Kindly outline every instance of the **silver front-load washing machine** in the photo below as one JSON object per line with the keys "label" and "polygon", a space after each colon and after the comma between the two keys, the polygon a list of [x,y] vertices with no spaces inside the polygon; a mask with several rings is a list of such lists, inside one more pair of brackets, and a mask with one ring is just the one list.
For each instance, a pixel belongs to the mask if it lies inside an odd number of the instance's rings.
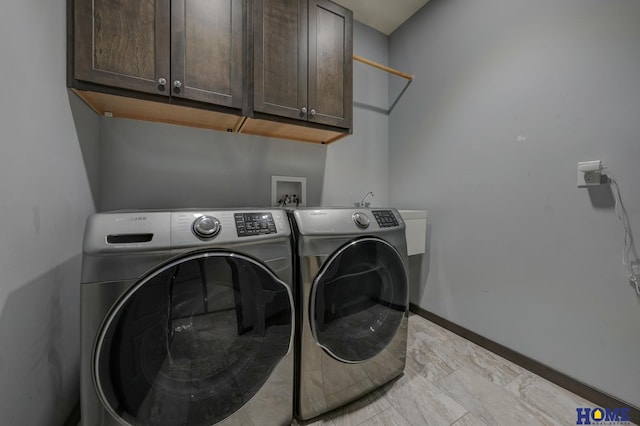
{"label": "silver front-load washing machine", "polygon": [[301,209],[289,211],[290,220],[294,229],[298,328],[296,338],[296,370],[295,415],[302,420],[307,420],[359,398],[402,374],[406,362],[408,301],[407,254],[404,222],[396,209]]}
{"label": "silver front-load washing machine", "polygon": [[281,210],[253,209],[213,211],[199,210],[120,212],[99,213],[88,217],[85,235],[81,291],[81,413],[83,426],[142,425],[283,425],[291,423],[294,367],[293,344],[294,322],[290,228],[285,212]]}

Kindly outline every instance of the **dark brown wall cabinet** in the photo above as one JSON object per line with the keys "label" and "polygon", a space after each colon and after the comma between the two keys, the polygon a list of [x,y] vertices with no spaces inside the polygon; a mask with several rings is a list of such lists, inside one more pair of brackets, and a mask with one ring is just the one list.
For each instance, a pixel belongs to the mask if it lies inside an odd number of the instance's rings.
{"label": "dark brown wall cabinet", "polygon": [[69,86],[93,108],[101,114],[324,143],[338,139],[352,130],[352,17],[350,12],[326,0],[69,0]]}
{"label": "dark brown wall cabinet", "polygon": [[159,0],[124,1],[102,0],[75,0],[75,79],[147,93],[177,97],[230,107],[242,108],[242,73],[243,1],[231,0]]}
{"label": "dark brown wall cabinet", "polygon": [[349,129],[352,127],[352,65],[353,21],[352,12],[326,0],[255,0],[254,5],[253,43],[254,55],[254,112],[261,113]]}

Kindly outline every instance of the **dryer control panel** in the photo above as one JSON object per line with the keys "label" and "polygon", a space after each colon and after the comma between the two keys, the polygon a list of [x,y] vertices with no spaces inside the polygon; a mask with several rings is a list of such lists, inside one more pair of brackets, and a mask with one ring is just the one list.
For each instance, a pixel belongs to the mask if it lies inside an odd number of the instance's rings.
{"label": "dryer control panel", "polygon": [[277,233],[276,226],[272,214],[268,212],[258,213],[252,213],[235,213],[234,216],[238,238],[240,237]]}
{"label": "dryer control panel", "polygon": [[373,210],[372,212],[376,221],[381,228],[399,226],[398,221],[394,214],[392,210]]}

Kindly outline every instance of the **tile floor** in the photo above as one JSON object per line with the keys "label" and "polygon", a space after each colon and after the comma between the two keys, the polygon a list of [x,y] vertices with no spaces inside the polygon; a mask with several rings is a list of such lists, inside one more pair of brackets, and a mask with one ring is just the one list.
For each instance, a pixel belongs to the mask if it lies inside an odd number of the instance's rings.
{"label": "tile floor", "polygon": [[382,426],[451,425],[458,426],[477,425],[481,426],[508,425],[576,425],[576,407],[595,407],[595,405],[508,361],[412,313],[409,319],[409,332],[407,365],[403,376],[359,400],[318,418],[312,425],[346,426],[365,425]]}

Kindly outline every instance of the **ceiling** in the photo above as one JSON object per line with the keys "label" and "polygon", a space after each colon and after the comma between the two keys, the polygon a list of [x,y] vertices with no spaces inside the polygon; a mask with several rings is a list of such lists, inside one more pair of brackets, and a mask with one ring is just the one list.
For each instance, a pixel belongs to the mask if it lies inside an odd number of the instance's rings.
{"label": "ceiling", "polygon": [[354,19],[383,33],[389,35],[423,6],[429,1],[427,0],[332,0],[335,2],[353,11],[354,13]]}

